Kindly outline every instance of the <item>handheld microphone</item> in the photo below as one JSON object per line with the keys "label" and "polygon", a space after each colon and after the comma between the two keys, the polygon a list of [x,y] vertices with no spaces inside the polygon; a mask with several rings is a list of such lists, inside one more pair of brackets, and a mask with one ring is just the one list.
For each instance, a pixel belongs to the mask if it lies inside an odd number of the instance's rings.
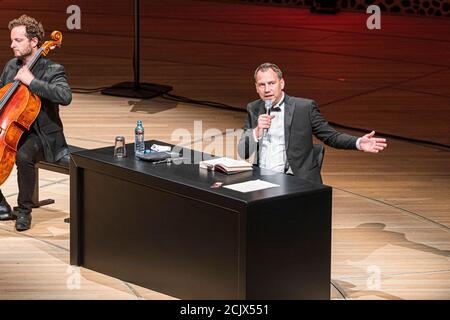
{"label": "handheld microphone", "polygon": [[[270,114],[270,110],[272,107],[272,101],[270,100],[264,100],[265,104],[266,114],[268,115]],[[263,131],[263,137],[266,138],[267,136],[268,130],[266,127]]]}

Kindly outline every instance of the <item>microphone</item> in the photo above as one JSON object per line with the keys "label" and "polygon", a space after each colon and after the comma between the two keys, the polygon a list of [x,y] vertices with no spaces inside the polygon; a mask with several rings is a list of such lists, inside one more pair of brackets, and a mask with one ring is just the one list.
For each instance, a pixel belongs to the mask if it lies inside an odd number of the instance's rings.
{"label": "microphone", "polygon": [[[270,114],[270,110],[272,107],[272,101],[270,100],[264,100],[265,104],[266,114],[268,115]],[[266,138],[267,136],[268,130],[266,127],[263,131],[263,137]]]}

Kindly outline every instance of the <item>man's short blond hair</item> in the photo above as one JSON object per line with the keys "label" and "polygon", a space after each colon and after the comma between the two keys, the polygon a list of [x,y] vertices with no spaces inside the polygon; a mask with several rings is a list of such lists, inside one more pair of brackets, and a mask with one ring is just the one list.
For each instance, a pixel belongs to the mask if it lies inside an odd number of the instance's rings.
{"label": "man's short blond hair", "polygon": [[277,75],[279,79],[279,80],[283,79],[283,74],[280,68],[275,64],[266,62],[262,64],[257,67],[254,73],[254,78],[256,83],[257,75],[257,73],[261,71],[262,72],[264,72],[270,69],[274,71]]}
{"label": "man's short blond hair", "polygon": [[32,40],[35,36],[38,40],[38,46],[41,46],[43,42],[44,36],[44,29],[42,24],[35,19],[31,17],[24,14],[18,18],[14,19],[9,22],[8,27],[10,31],[14,28],[20,26],[25,26],[26,30],[26,35],[29,40]]}

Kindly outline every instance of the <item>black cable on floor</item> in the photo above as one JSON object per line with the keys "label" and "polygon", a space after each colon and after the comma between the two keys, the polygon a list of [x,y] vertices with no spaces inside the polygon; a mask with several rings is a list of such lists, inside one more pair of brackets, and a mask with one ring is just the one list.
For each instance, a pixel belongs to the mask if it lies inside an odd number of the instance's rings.
{"label": "black cable on floor", "polygon": [[337,290],[344,300],[347,300],[347,298],[343,292],[341,290],[338,285],[333,282],[333,280],[331,280],[330,283],[333,287]]}
{"label": "black cable on floor", "polygon": [[[450,145],[448,145],[436,142],[425,140],[413,138],[406,137],[392,134],[376,131],[377,136],[382,136],[388,138],[393,138],[399,140],[401,140],[413,143],[429,145],[443,148],[450,149]],[[368,129],[353,127],[329,121],[329,123],[333,126],[351,130],[356,131],[367,133],[369,131]]]}
{"label": "black cable on floor", "polygon": [[[217,102],[193,99],[168,93],[163,93],[160,97],[167,100],[184,103],[211,107],[223,109],[240,112],[247,112],[245,109]],[[377,136],[396,139],[412,143],[421,144],[448,149],[450,150],[450,145],[445,144],[426,140],[407,137],[377,131]],[[108,87],[102,87],[98,88],[72,88],[72,92],[79,93],[83,93],[87,94],[99,92]],[[331,125],[345,129],[366,133],[370,130],[367,129],[349,126],[329,121]]]}
{"label": "black cable on floor", "polygon": [[109,88],[107,87],[88,88],[84,88],[72,87],[71,90],[74,93],[84,93],[88,94],[91,93],[95,93],[99,92],[104,89]]}
{"label": "black cable on floor", "polygon": [[[169,100],[186,103],[213,107],[235,111],[242,112],[246,112],[246,110],[242,108],[231,106],[226,104],[208,101],[204,101],[192,99],[188,98],[167,93],[162,95],[162,98]],[[422,144],[434,146],[443,148],[450,149],[450,145],[440,143],[426,140],[419,139],[406,137],[401,136],[377,131],[377,136],[382,136],[388,138],[392,138],[409,142]],[[334,122],[329,122],[331,125],[342,128],[365,133],[368,133],[368,129],[353,127],[341,124]]]}
{"label": "black cable on floor", "polygon": [[333,189],[339,190],[353,195],[373,201],[384,205],[404,212],[410,215],[410,216],[414,216],[420,220],[428,222],[433,224],[440,228],[441,228],[448,232],[450,231],[450,227],[446,225],[429,218],[426,217],[420,214],[415,212],[389,203],[378,199],[367,196],[354,192],[337,187],[333,186]]}
{"label": "black cable on floor", "polygon": [[185,97],[167,93],[161,95],[162,98],[173,101],[191,104],[195,104],[199,105],[212,107],[224,109],[233,111],[246,112],[242,108],[236,107],[221,103],[210,101],[201,100],[197,100]]}

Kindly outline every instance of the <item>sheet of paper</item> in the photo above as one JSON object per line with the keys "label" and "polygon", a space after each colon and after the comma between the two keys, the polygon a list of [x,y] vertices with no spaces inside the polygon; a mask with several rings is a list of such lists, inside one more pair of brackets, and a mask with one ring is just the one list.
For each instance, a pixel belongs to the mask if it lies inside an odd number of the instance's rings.
{"label": "sheet of paper", "polygon": [[236,191],[245,193],[274,187],[279,187],[279,185],[258,179],[256,180],[252,180],[240,183],[222,186],[225,188],[228,188]]}

